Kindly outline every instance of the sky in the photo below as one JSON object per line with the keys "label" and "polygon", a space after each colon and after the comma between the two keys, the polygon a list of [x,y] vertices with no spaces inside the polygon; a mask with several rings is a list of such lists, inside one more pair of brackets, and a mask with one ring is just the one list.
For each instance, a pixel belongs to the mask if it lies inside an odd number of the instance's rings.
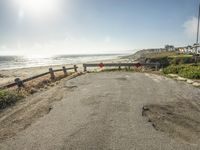
{"label": "sky", "polygon": [[70,54],[123,53],[145,48],[160,48],[167,44],[171,44],[177,46],[184,46],[191,45],[195,42],[197,25],[198,7],[200,0],[0,0],[0,55],[8,55],[25,54],[23,55],[42,54],[46,55],[55,54]]}

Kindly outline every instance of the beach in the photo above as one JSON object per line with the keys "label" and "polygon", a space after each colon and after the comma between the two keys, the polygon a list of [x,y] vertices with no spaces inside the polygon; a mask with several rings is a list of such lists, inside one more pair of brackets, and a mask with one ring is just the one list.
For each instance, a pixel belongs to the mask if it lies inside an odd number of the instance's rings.
{"label": "beach", "polygon": [[[73,63],[75,64],[70,64],[54,65],[50,65],[35,67],[20,68],[12,69],[8,69],[0,70],[0,85],[3,85],[12,82],[17,78],[24,79],[40,74],[44,73],[49,71],[49,68],[57,69],[61,69],[64,65],[66,68],[70,67],[70,68],[74,66],[72,65],[77,65],[78,67],[78,71],[83,71],[83,68],[82,63]],[[100,62],[109,63],[114,63],[125,62],[129,62],[129,59],[113,58],[114,59],[109,59],[95,60],[95,59],[92,61],[86,61],[86,63],[102,63]]]}

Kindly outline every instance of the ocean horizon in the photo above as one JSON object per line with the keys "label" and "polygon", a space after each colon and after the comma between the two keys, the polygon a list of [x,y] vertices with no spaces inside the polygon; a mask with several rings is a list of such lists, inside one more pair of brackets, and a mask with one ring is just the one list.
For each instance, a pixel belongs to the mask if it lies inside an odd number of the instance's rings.
{"label": "ocean horizon", "polygon": [[120,58],[118,57],[126,55],[124,54],[82,54],[77,55],[75,54],[73,55],[61,55],[43,56],[38,55],[28,56],[6,56],[0,56],[0,70],[6,70],[22,68],[38,67],[43,66],[64,65],[62,64],[73,64],[84,63],[94,61],[106,60]]}

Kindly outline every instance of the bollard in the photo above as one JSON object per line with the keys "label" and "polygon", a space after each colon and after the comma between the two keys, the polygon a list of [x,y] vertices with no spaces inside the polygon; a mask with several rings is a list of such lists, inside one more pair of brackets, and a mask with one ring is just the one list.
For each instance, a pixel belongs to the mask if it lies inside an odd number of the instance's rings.
{"label": "bollard", "polygon": [[63,72],[66,77],[67,75],[67,71],[65,66],[63,66]]}
{"label": "bollard", "polygon": [[74,71],[77,72],[77,67],[78,66],[74,65]]}
{"label": "bollard", "polygon": [[14,80],[18,87],[19,88],[24,87],[23,82],[20,78],[17,78]]}
{"label": "bollard", "polygon": [[50,76],[51,80],[52,80],[56,79],[55,78],[54,72],[52,68],[49,68],[50,75],[51,77]]}

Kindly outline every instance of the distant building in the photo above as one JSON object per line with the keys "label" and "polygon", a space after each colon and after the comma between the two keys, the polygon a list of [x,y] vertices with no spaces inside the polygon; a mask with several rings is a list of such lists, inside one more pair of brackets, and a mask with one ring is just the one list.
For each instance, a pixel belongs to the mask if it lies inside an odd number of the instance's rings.
{"label": "distant building", "polygon": [[187,54],[191,53],[194,53],[193,48],[191,45],[187,45],[189,46],[185,47],[185,53],[189,53]]}
{"label": "distant building", "polygon": [[199,43],[195,43],[193,46],[193,53],[200,54],[200,47]]}
{"label": "distant building", "polygon": [[177,47],[176,50],[177,51],[180,53],[185,53],[186,48],[184,47]]}

